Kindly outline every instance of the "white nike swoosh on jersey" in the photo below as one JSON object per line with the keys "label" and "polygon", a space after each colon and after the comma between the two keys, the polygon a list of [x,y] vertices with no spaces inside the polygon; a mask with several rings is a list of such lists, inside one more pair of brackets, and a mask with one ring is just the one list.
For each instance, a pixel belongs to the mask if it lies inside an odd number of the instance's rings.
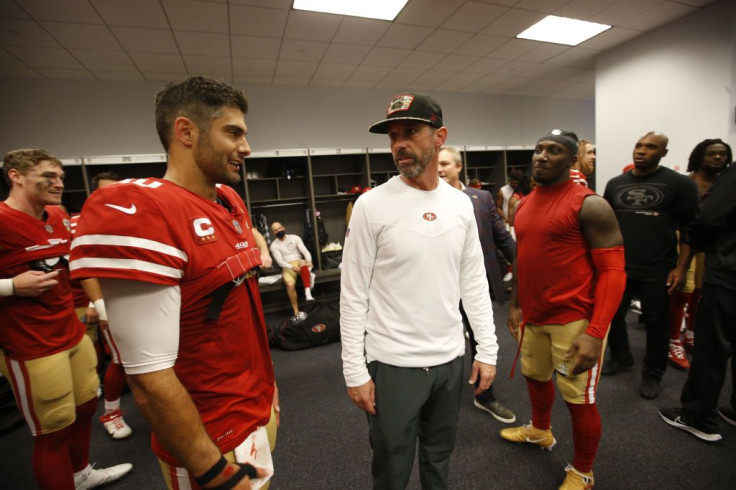
{"label": "white nike swoosh on jersey", "polygon": [[129,215],[132,215],[136,213],[137,209],[135,204],[130,205],[129,207],[125,207],[107,203],[104,205],[114,209],[122,212]]}

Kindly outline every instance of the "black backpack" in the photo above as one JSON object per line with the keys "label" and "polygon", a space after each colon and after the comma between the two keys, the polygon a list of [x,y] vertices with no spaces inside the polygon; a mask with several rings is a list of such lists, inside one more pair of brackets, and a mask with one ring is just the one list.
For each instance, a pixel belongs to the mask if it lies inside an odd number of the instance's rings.
{"label": "black backpack", "polygon": [[279,326],[268,326],[269,343],[273,346],[289,351],[301,350],[340,341],[340,325],[339,302],[325,302],[315,301],[307,303],[303,311],[307,314],[306,319],[300,321],[293,317],[283,320]]}

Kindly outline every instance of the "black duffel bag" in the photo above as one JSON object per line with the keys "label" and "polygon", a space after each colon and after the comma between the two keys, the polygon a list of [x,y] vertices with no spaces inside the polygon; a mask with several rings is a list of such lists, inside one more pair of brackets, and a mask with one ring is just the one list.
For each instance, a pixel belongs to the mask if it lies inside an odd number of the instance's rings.
{"label": "black duffel bag", "polygon": [[301,350],[340,341],[339,310],[339,303],[314,301],[307,303],[303,311],[308,315],[303,321],[293,317],[283,320],[279,326],[268,326],[269,341],[271,346],[290,351]]}

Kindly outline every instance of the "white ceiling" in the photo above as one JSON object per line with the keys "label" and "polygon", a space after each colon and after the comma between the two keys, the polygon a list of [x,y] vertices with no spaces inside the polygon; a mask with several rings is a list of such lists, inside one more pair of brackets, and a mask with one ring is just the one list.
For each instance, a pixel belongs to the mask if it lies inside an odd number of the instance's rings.
{"label": "white ceiling", "polygon": [[[205,74],[237,84],[307,85],[565,97],[589,98],[594,96],[594,60],[597,54],[697,10],[714,0],[410,0],[394,22],[291,10],[292,0],[0,0],[0,77],[124,80],[173,80],[192,74]],[[517,39],[513,37],[549,13],[613,25],[611,29],[575,47]]]}

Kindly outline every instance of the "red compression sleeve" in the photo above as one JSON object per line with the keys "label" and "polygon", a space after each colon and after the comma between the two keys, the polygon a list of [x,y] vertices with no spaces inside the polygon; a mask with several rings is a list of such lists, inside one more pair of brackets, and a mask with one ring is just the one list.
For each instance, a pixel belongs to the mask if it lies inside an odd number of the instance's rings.
{"label": "red compression sleeve", "polygon": [[584,333],[600,339],[604,339],[606,335],[612,319],[618,308],[626,286],[626,280],[624,250],[623,246],[616,247],[591,249],[592,260],[597,272],[594,303],[594,307],[591,320]]}

